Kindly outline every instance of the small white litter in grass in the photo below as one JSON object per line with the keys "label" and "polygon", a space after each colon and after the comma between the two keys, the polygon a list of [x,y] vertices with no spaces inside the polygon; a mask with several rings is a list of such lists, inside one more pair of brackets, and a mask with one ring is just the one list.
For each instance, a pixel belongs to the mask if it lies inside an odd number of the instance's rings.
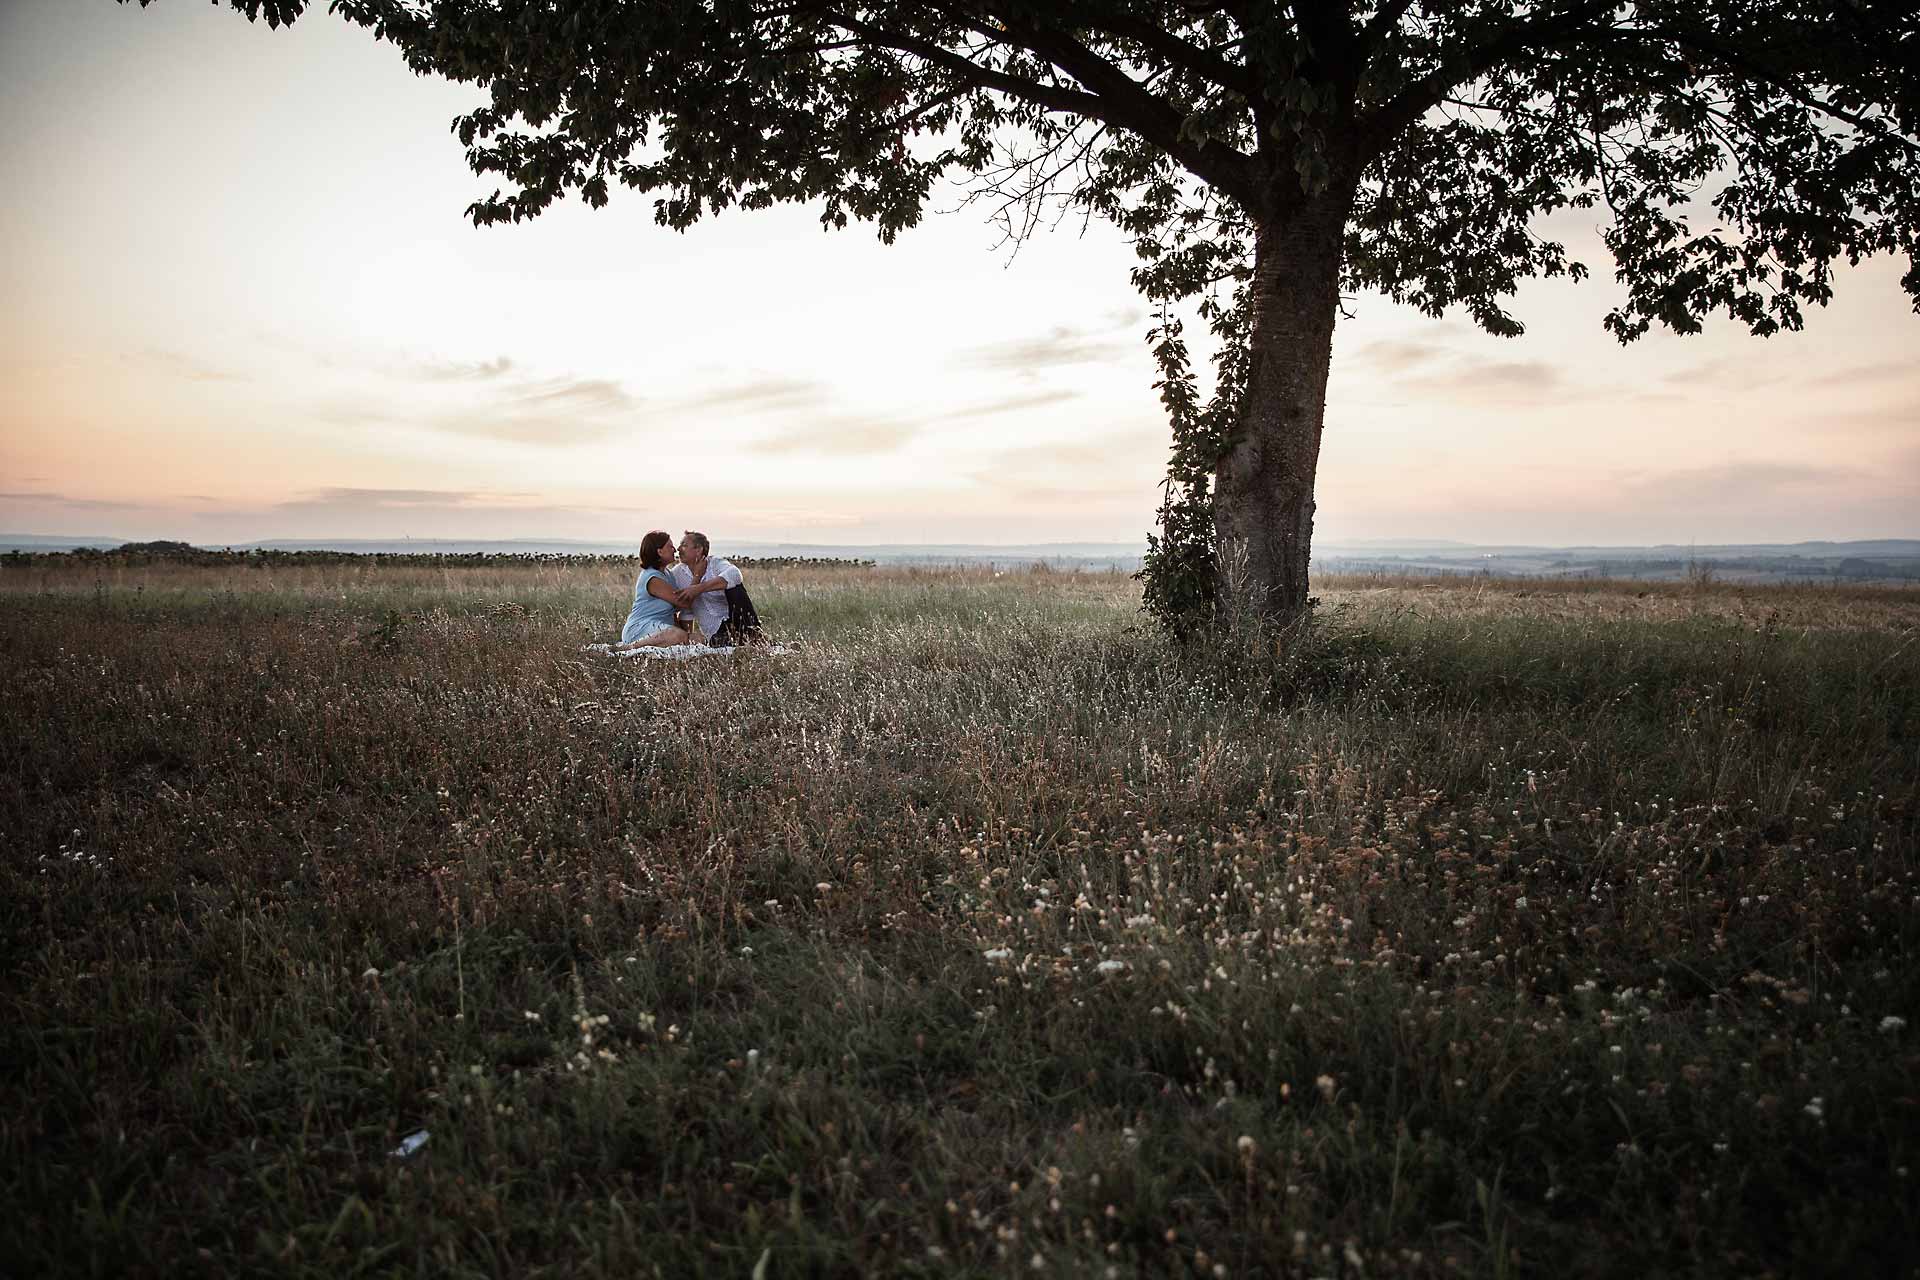
{"label": "small white litter in grass", "polygon": [[583,651],[601,654],[621,659],[642,658],[665,660],[682,660],[710,657],[728,657],[738,653],[748,652],[771,655],[783,655],[794,651],[792,646],[774,644],[731,647],[713,647],[702,644],[691,644],[671,646],[656,646],[617,651],[609,644],[597,643],[583,646]]}
{"label": "small white litter in grass", "polygon": [[1905,1019],[1896,1015],[1887,1015],[1881,1019],[1877,1029],[1883,1033],[1892,1034],[1903,1030],[1907,1024]]}
{"label": "small white litter in grass", "polygon": [[407,1158],[415,1154],[425,1146],[429,1140],[429,1130],[422,1129],[404,1137],[398,1146],[389,1153],[392,1158]]}
{"label": "small white litter in grass", "polygon": [[1000,963],[1010,960],[1013,954],[1010,948],[994,948],[983,951],[983,957],[991,962]]}
{"label": "small white litter in grass", "polygon": [[1101,974],[1111,974],[1124,971],[1128,966],[1123,962],[1116,960],[1105,960],[1096,965],[1096,971]]}

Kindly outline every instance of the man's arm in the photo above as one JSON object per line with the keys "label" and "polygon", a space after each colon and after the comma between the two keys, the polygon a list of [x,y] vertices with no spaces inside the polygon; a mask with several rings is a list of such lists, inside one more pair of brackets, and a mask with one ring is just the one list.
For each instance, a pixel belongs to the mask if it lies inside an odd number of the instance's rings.
{"label": "man's arm", "polygon": [[669,586],[670,594],[663,596],[681,610],[690,608],[693,600],[699,593],[698,589],[691,587],[692,578],[691,571],[685,566],[677,563],[669,566],[665,575]]}

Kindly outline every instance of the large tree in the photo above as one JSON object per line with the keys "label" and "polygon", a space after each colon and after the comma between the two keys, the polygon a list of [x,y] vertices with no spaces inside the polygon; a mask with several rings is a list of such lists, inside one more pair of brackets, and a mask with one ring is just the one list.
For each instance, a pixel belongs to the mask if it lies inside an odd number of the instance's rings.
{"label": "large tree", "polygon": [[[1536,229],[1543,214],[1592,207],[1626,295],[1603,323],[1624,342],[1659,324],[1685,332],[1718,311],[1762,334],[1801,325],[1803,305],[1828,300],[1835,263],[1882,251],[1907,255],[1906,290],[1920,299],[1920,22],[1911,0],[1048,0],[334,0],[330,8],[398,46],[414,69],[484,86],[488,101],[454,123],[473,169],[506,185],[469,209],[476,223],[532,218],[569,190],[598,207],[617,185],[655,194],[658,221],[676,229],[724,209],[813,200],[830,226],[871,220],[885,240],[916,222],[939,179],[968,181],[1019,236],[1056,208],[1079,208],[1117,223],[1140,252],[1134,282],[1163,308],[1155,338],[1176,439],[1159,551],[1206,577],[1216,545],[1238,592],[1270,617],[1303,611],[1333,328],[1344,291],[1373,290],[1436,315],[1455,306],[1496,334],[1521,332],[1504,303],[1524,278],[1587,271]],[[1194,298],[1222,340],[1214,396],[1201,406],[1170,305]],[[291,22],[308,0],[228,0],[251,18]]]}

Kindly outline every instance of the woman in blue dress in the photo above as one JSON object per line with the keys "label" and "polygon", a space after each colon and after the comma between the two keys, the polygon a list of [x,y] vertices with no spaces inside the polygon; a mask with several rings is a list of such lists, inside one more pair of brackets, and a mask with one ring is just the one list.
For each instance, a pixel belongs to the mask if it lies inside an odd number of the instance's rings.
{"label": "woman in blue dress", "polygon": [[614,651],[685,644],[689,641],[688,633],[676,623],[676,610],[681,602],[680,593],[665,571],[674,554],[672,536],[662,530],[645,535],[640,548],[641,571],[635,583],[633,603]]}

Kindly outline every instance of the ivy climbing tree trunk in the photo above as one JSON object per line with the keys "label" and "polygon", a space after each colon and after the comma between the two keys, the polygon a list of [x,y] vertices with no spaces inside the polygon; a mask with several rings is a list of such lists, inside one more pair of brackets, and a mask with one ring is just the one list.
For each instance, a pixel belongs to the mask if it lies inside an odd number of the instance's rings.
{"label": "ivy climbing tree trunk", "polygon": [[1352,205],[1353,183],[1340,181],[1311,199],[1295,193],[1256,225],[1248,372],[1240,425],[1218,463],[1214,478],[1214,521],[1224,594],[1271,621],[1288,622],[1301,617],[1310,605],[1308,570],[1315,508],[1314,487],[1324,421],[1333,331],[1338,310],[1344,228]]}

